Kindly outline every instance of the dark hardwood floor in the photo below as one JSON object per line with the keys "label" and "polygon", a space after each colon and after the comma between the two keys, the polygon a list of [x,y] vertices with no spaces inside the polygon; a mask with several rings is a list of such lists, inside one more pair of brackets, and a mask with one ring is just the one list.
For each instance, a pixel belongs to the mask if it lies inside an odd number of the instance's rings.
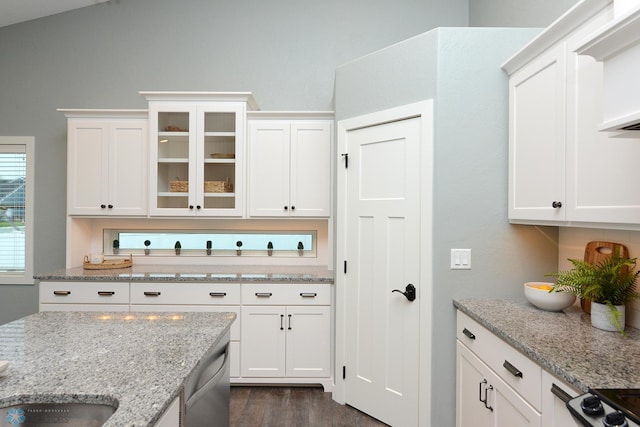
{"label": "dark hardwood floor", "polygon": [[232,386],[231,391],[230,414],[230,427],[307,427],[323,427],[328,426],[339,427],[379,427],[387,425],[347,405],[341,405],[333,401],[330,393],[325,393],[321,387],[266,387]]}

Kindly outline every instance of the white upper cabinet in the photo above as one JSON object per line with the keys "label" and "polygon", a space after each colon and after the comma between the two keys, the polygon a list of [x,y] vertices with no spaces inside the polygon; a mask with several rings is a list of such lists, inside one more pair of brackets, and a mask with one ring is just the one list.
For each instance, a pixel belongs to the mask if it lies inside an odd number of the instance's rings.
{"label": "white upper cabinet", "polygon": [[256,113],[259,118],[249,119],[248,202],[248,212],[250,217],[329,217],[331,209],[331,158],[333,127],[332,113],[308,113],[316,119],[305,119],[305,113],[299,113],[296,119],[273,118],[272,114],[260,115]]}
{"label": "white upper cabinet", "polygon": [[255,106],[252,96],[247,93],[205,93],[141,92],[149,101],[150,142],[150,216],[218,216],[241,217],[244,212],[244,163],[246,110]]}
{"label": "white upper cabinet", "polygon": [[584,40],[607,24],[613,18],[613,6],[610,0],[585,0],[578,4],[502,66],[510,74],[509,141],[509,220],[515,223],[634,229],[640,228],[640,194],[637,190],[637,184],[640,180],[640,170],[633,160],[640,158],[640,143],[639,139],[598,130],[602,121],[603,89],[603,65],[589,56],[577,55],[576,51]]}
{"label": "white upper cabinet", "polygon": [[67,159],[68,164],[67,201],[68,215],[112,216],[147,216],[148,144],[146,110],[61,110],[68,118],[68,136]]}

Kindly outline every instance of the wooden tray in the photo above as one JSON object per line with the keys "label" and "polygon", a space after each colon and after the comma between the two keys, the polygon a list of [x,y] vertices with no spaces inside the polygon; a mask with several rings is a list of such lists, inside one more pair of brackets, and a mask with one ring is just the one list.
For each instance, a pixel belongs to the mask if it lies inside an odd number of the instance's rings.
{"label": "wooden tray", "polygon": [[90,263],[88,258],[89,257],[85,256],[83,265],[85,269],[89,270],[93,270],[116,269],[127,268],[132,266],[132,255],[129,255],[129,259],[117,259],[105,260],[100,264],[94,264]]}

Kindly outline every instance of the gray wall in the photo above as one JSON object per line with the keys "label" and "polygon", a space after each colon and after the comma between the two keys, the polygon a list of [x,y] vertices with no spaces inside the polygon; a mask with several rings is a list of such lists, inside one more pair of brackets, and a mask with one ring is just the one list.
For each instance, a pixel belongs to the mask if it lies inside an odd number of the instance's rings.
{"label": "gray wall", "polygon": [[469,0],[469,25],[476,27],[545,27],[547,26],[578,2],[576,0]]}
{"label": "gray wall", "polygon": [[[185,90],[252,91],[263,110],[329,110],[333,108],[334,69],[340,64],[441,25],[467,26],[467,0],[434,0],[391,2],[381,0],[273,1],[249,0],[115,0],[109,2],[0,29],[0,135],[32,135],[36,137],[35,272],[42,273],[65,266],[66,121],[56,108],[146,108],[145,100],[137,92],[141,90]],[[0,286],[0,324],[37,311],[37,289],[32,286]]]}
{"label": "gray wall", "polygon": [[[539,31],[534,29],[458,29],[445,28],[432,31],[340,67],[336,73],[335,119],[340,120],[425,99],[434,98],[435,118],[433,233],[433,305],[423,309],[433,316],[433,339],[439,350],[432,352],[432,425],[452,425],[455,405],[455,369],[455,312],[451,299],[466,297],[522,297],[522,283],[532,280],[544,280],[544,274],[557,268],[557,229],[509,225],[507,217],[508,80],[500,65]],[[450,248],[472,248],[472,270],[449,270]]]}

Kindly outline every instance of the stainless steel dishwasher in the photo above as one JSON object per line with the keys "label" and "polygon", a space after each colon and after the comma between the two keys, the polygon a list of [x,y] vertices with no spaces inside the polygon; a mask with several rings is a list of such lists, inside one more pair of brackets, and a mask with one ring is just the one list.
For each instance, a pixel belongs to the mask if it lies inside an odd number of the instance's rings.
{"label": "stainless steel dishwasher", "polygon": [[229,345],[230,335],[228,331],[216,346],[203,358],[202,362],[196,371],[187,381],[184,388],[184,414],[183,423],[184,427],[229,427],[229,419],[230,388],[229,381],[230,372],[229,361]]}

